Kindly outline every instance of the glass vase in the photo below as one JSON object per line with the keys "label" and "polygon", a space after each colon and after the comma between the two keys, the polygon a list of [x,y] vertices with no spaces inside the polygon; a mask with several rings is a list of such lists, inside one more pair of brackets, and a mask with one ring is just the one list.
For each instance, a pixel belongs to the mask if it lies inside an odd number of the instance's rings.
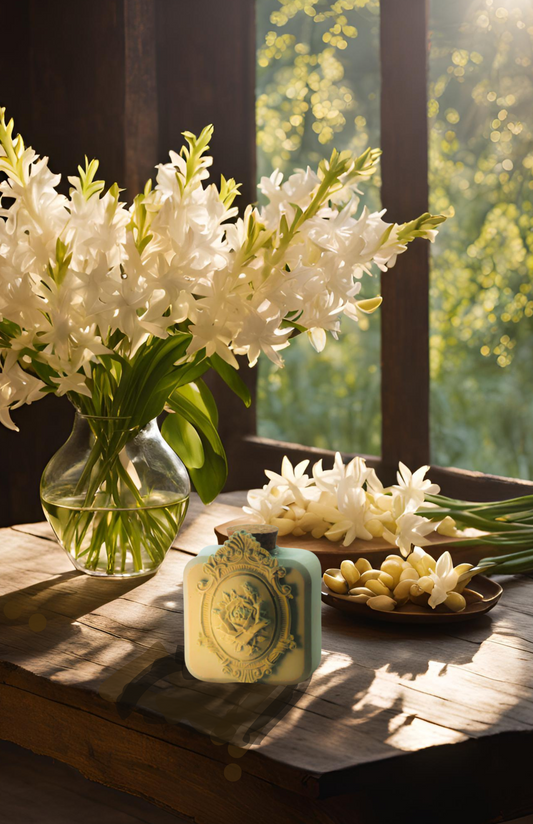
{"label": "glass vase", "polygon": [[86,416],[77,411],[71,435],[47,465],[42,475],[40,491],[43,510],[61,545],[77,569],[90,575],[114,578],[128,578],[150,574],[157,570],[179,531],[187,510],[190,491],[189,476],[183,463],[162,437],[156,419],[140,429],[128,427],[128,418]]}

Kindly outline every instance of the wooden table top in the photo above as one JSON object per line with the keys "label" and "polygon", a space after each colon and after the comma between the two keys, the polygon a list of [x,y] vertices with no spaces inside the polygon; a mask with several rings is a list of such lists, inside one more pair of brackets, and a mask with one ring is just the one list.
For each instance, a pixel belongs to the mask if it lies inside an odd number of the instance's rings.
{"label": "wooden table top", "polygon": [[218,824],[252,816],[256,822],[381,822],[410,820],[423,810],[420,822],[446,820],[458,804],[471,823],[497,821],[533,811],[529,766],[533,745],[533,584],[525,575],[505,580],[503,600],[491,613],[472,622],[432,628],[354,622],[323,604],[323,652],[321,664],[309,682],[298,687],[274,688],[264,685],[221,685],[198,682],[186,671],[183,660],[182,572],[189,558],[214,540],[214,526],[237,516],[243,493],[228,493],[206,508],[194,497],[184,526],[158,575],[140,581],[118,582],[93,579],[76,572],[44,523],[0,529],[0,737],[71,764],[93,780],[141,795],[203,824]]}

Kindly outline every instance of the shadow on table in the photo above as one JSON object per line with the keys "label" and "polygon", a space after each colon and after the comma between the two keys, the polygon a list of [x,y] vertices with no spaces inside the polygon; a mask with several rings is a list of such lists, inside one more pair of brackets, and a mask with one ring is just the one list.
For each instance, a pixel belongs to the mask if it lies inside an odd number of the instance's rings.
{"label": "shadow on table", "polygon": [[490,615],[481,616],[473,623],[461,630],[458,625],[450,625],[450,629],[440,627],[382,624],[375,622],[349,622],[339,611],[327,610],[323,615],[323,624],[327,637],[327,650],[323,654],[322,667],[314,676],[308,695],[313,694],[313,703],[306,703],[306,709],[316,712],[326,691],[338,694],[340,699],[329,712],[336,721],[345,719],[349,726],[364,732],[367,724],[371,736],[389,745],[394,752],[402,728],[410,726],[417,716],[406,711],[404,698],[405,690],[419,678],[432,671],[437,678],[446,676],[449,668],[466,666],[472,662],[484,641],[492,635],[494,627]]}
{"label": "shadow on table", "polygon": [[[429,672],[438,679],[445,676],[450,668],[468,666],[495,629],[491,616],[483,616],[471,623],[438,628],[385,625],[347,621],[344,615],[330,608],[323,611],[325,647],[321,666],[310,682],[292,687],[273,687],[267,684],[217,684],[198,681],[188,673],[183,659],[181,586],[177,585],[172,609],[168,604],[169,592],[151,599],[151,610],[143,615],[143,645],[120,647],[122,658],[114,659],[113,668],[98,686],[101,697],[116,704],[119,714],[124,718],[134,711],[142,712],[150,723],[187,726],[218,740],[245,749],[258,742],[296,707],[310,717],[324,718],[343,733],[358,730],[381,742],[383,755],[397,753],[406,747],[402,737],[418,717],[406,710],[405,690]],[[16,635],[23,662],[25,651],[35,654],[34,632],[40,632],[39,617],[49,623],[37,642],[39,653],[75,638],[76,628],[70,627],[77,619],[120,597],[148,580],[102,581],[71,571],[0,598],[0,626],[9,627]],[[520,615],[511,613],[497,625],[499,635],[517,635]],[[282,730],[289,737],[295,722],[290,717]],[[509,595],[521,585],[510,580],[505,588]],[[174,639],[171,647],[161,640],[149,645],[156,636]],[[463,732],[460,717],[454,730],[458,740]],[[162,614],[166,616],[165,630],[159,634]],[[107,646],[109,635],[104,635],[101,646]],[[98,654],[98,646],[91,647],[93,654]]]}
{"label": "shadow on table", "polygon": [[265,683],[250,684],[242,683],[216,683],[200,681],[190,674],[185,664],[182,648],[178,647],[174,655],[169,655],[162,643],[156,643],[142,654],[127,662],[102,685],[99,695],[116,704],[120,716],[125,719],[135,711],[141,711],[151,723],[184,726],[209,736],[215,743],[226,743],[246,750],[265,736],[283,719],[306,689],[310,681],[293,686],[278,686]]}
{"label": "shadow on table", "polygon": [[[72,570],[0,597],[0,625],[7,625],[13,627],[27,627],[31,630],[33,621],[36,629],[40,624],[42,629],[51,620],[68,625],[82,616],[96,610],[103,605],[118,598],[145,582],[147,578],[120,580],[103,580],[87,576],[79,572]],[[36,620],[37,615],[41,620]]]}
{"label": "shadow on table", "polygon": [[[214,740],[246,749],[266,734],[285,716],[307,685],[299,685],[297,694],[294,687],[275,687],[265,684],[220,684],[201,682],[191,676],[185,665],[183,655],[181,610],[179,602],[176,617],[174,643],[177,649],[169,655],[169,645],[160,641],[133,650],[130,644],[123,660],[115,660],[113,669],[100,687],[100,696],[116,704],[120,715],[125,718],[135,710],[142,711],[153,724],[181,724],[208,735]],[[0,597],[0,646],[3,638],[7,644],[18,648],[17,662],[22,664],[37,651],[39,655],[65,643],[75,642],[80,628],[72,625],[83,616],[95,612],[106,603],[112,602],[146,582],[147,578],[112,581],[88,577],[73,570]],[[169,616],[168,593],[154,600],[154,620],[143,625],[145,639],[155,636],[161,616]],[[91,646],[93,656],[108,644],[109,636],[104,634],[100,645]]]}
{"label": "shadow on table", "polygon": [[[323,612],[327,643],[321,666],[310,681],[295,686],[275,687],[268,684],[220,684],[197,681],[185,667],[181,640],[173,655],[162,643],[157,643],[136,657],[125,662],[103,685],[100,694],[108,700],[115,702],[122,717],[126,717],[135,710],[146,713],[154,722],[189,726],[213,738],[242,747],[256,743],[298,704],[309,713],[313,713],[364,731],[364,725],[371,722],[371,736],[386,742],[395,718],[401,719],[394,729],[411,724],[415,717],[405,714],[402,694],[373,703],[372,690],[378,669],[390,673],[391,683],[398,683],[398,677],[411,682],[427,672],[432,661],[441,661],[439,675],[444,675],[448,667],[469,664],[483,642],[492,633],[492,622],[487,615],[476,621],[473,643],[453,644],[448,633],[431,628],[394,627],[376,624],[353,624],[334,610]],[[417,641],[415,654],[411,642]],[[391,743],[391,753],[397,748]]]}

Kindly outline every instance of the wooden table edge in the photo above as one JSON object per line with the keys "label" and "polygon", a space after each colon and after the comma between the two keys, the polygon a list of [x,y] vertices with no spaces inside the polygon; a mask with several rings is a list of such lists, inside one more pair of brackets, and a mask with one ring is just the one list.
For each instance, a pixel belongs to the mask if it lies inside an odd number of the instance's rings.
{"label": "wooden table edge", "polygon": [[[408,781],[428,762],[463,761],[467,754],[475,760],[479,759],[481,751],[494,750],[495,739],[502,751],[525,744],[530,749],[533,742],[533,730],[500,731],[475,737],[467,737],[462,741],[446,744],[440,744],[414,751],[399,750],[374,760],[320,773],[308,771],[271,759],[268,754],[251,749],[240,762],[243,771],[255,780],[313,800],[326,799],[347,794],[348,789],[357,786],[379,786],[383,770],[392,767],[397,780],[402,776]],[[207,736],[183,722],[170,724],[164,718],[144,709],[142,713],[132,706],[124,717],[119,714],[117,705],[92,692],[76,687],[50,683],[45,677],[37,675],[13,663],[0,662],[0,695],[7,690],[13,691],[12,696],[27,694],[47,703],[50,719],[60,708],[94,717],[95,724],[112,724],[118,729],[141,735],[182,752],[208,760],[221,766],[232,762],[224,746],[214,746]],[[17,724],[9,726],[3,711],[0,715],[0,738],[11,741],[33,751],[68,763],[86,773],[83,766],[63,757],[52,738],[47,745],[35,745],[25,732],[17,733]],[[120,783],[111,782],[110,786],[123,787]],[[0,706],[5,707],[5,701],[0,701]]]}

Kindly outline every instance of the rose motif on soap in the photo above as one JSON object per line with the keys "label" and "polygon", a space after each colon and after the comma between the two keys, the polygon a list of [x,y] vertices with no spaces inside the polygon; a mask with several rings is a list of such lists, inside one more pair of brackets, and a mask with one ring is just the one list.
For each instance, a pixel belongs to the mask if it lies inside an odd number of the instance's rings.
{"label": "rose motif on soap", "polygon": [[225,617],[235,628],[243,630],[248,628],[250,624],[256,617],[258,612],[257,607],[245,604],[239,595],[232,600],[224,610]]}
{"label": "rose motif on soap", "polygon": [[222,598],[213,610],[216,616],[219,632],[223,633],[238,653],[246,651],[252,653],[259,651],[262,642],[267,638],[267,634],[263,632],[270,622],[265,606],[256,589],[250,583],[246,582],[240,586],[241,593],[234,589],[229,592],[224,592]]}

